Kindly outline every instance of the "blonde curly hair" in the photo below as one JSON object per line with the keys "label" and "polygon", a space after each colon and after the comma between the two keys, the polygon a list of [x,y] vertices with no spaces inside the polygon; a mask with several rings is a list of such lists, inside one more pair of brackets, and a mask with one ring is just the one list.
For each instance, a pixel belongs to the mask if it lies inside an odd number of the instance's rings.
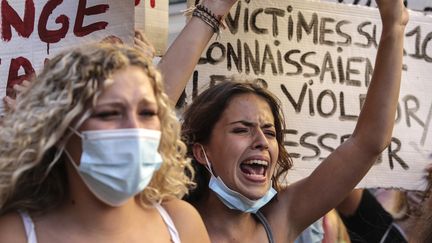
{"label": "blonde curly hair", "polygon": [[193,184],[185,172],[193,173],[192,167],[185,156],[186,150],[184,143],[180,141],[179,125],[167,96],[163,91],[163,86],[161,76],[148,58],[140,52],[132,48],[121,45],[98,44],[83,47],[62,53],[49,61],[40,75],[33,80],[31,86],[24,92],[18,96],[16,110],[6,115],[0,127],[0,214],[13,210],[23,210],[35,212],[43,212],[62,203],[68,194],[68,182],[65,167],[64,147],[72,133],[71,127],[76,129],[90,116],[98,98],[105,89],[111,85],[110,78],[116,71],[121,70],[129,66],[135,66],[141,68],[151,81],[157,102],[162,135],[159,150],[163,158],[164,162],[159,170],[155,172],[150,183],[140,194],[141,204],[148,205],[173,197],[181,198]]}

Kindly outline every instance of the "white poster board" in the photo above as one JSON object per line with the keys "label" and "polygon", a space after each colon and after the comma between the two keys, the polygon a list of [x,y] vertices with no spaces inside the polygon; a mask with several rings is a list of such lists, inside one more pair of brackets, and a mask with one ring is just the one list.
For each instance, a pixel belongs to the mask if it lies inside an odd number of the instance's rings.
{"label": "white poster board", "polygon": [[[282,101],[288,130],[285,133],[286,147],[294,161],[295,166],[288,174],[288,181],[294,181],[309,175],[314,168],[352,132],[369,84],[374,64],[381,27],[378,9],[329,3],[298,0],[288,1],[252,1],[242,0],[235,5],[227,19],[228,30],[224,31],[219,39],[214,39],[203,53],[200,61],[186,90],[186,100],[189,104],[193,96],[212,84],[223,81],[228,76],[244,76],[250,79],[258,78]],[[424,172],[428,154],[432,152],[432,133],[430,128],[432,119],[432,79],[430,74],[432,66],[432,18],[419,15],[411,15],[411,20],[406,29],[405,52],[403,78],[398,111],[392,142],[359,186],[364,187],[401,187],[407,189],[420,189],[425,187]]]}
{"label": "white poster board", "polygon": [[135,27],[145,32],[147,38],[154,46],[156,50],[156,56],[162,56],[165,52],[167,47],[168,37],[169,15],[169,4],[168,0],[135,0],[136,9],[135,12]]}
{"label": "white poster board", "polygon": [[[408,9],[424,12],[426,14],[432,14],[432,0],[406,0],[404,1]],[[375,0],[320,0],[322,1],[333,2],[349,4],[365,6],[376,7],[377,5]]]}
{"label": "white poster board", "polygon": [[[38,72],[43,66],[45,61],[57,53],[65,49],[96,41],[100,41],[108,37],[118,37],[125,43],[133,44],[134,15],[130,14],[134,12],[134,0],[87,0],[65,1],[44,1],[14,0],[12,1],[5,1],[0,10],[0,23],[2,27],[0,33],[0,93],[2,97],[12,89],[13,85],[29,78],[34,72]],[[3,102],[0,102],[0,114],[4,112]]]}

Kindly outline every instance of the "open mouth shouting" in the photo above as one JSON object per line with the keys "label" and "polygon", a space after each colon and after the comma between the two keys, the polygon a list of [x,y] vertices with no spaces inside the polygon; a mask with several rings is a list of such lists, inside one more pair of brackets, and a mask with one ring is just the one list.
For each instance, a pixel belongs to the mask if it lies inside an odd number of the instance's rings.
{"label": "open mouth shouting", "polygon": [[247,179],[252,181],[255,182],[264,182],[266,179],[267,170],[269,165],[269,162],[264,160],[259,160],[255,159],[253,160],[249,160],[245,161],[240,164],[240,168],[242,172],[246,177]]}

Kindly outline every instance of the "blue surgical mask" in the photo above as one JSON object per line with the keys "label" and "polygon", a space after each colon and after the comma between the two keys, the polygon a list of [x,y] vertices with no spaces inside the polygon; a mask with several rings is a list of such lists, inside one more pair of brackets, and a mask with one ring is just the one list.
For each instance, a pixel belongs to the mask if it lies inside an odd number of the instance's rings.
{"label": "blue surgical mask", "polygon": [[67,151],[66,154],[70,159],[72,163],[85,183],[95,196],[103,202],[112,206],[120,206],[130,198],[141,192],[150,182],[154,172],[158,170],[162,163],[162,159],[158,151],[159,141],[160,143],[161,132],[156,130],[140,129],[115,129],[113,130],[95,130],[82,132],[82,134],[78,134],[82,139],[82,152],[80,164],[76,165]]}
{"label": "blue surgical mask", "polygon": [[264,196],[256,200],[250,199],[240,193],[233,190],[226,186],[220,177],[215,177],[211,169],[210,163],[205,152],[204,148],[200,145],[203,151],[207,164],[207,168],[211,175],[209,183],[209,188],[216,193],[217,197],[224,203],[224,205],[231,209],[238,210],[244,212],[255,213],[262,207],[268,203],[276,194],[276,190],[272,187],[270,187]]}

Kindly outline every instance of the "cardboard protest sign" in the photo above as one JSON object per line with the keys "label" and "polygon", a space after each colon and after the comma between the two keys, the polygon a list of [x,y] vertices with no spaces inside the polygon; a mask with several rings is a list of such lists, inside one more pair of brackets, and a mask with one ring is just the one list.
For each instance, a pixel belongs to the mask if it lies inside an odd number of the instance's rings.
{"label": "cardboard protest sign", "polygon": [[[432,0],[406,0],[404,1],[407,7],[408,8],[412,10],[421,11],[427,14],[432,14]],[[367,6],[376,7],[376,1],[374,0],[323,0],[321,1],[333,2],[351,4],[356,5]]]}
{"label": "cardboard protest sign", "polygon": [[[123,1],[105,0],[50,1],[11,0],[9,1],[2,1],[0,13],[1,34],[0,45],[0,93],[2,97],[7,93],[12,94],[13,85],[21,82],[40,70],[43,66],[45,61],[57,53],[65,49],[78,46],[87,43],[100,41],[106,38],[119,38],[125,43],[133,44],[134,16],[130,14],[134,12],[134,0]],[[0,114],[3,113],[3,103],[0,101]]]}
{"label": "cardboard protest sign", "polygon": [[[288,174],[288,180],[292,182],[309,175],[314,168],[332,151],[351,134],[354,128],[372,76],[381,30],[380,18],[378,9],[321,2],[313,2],[300,0],[284,1],[256,1],[242,0],[235,5],[227,19],[228,28],[219,39],[214,39],[203,53],[200,61],[186,90],[186,102],[190,103],[193,97],[209,86],[233,76],[256,79],[274,93],[282,101],[287,127],[285,133],[286,147],[294,161],[295,166]],[[432,18],[419,14],[413,14],[406,29],[405,52],[402,84],[396,121],[391,145],[386,149],[367,176],[358,186],[363,187],[401,187],[407,189],[420,189],[425,187],[424,172],[428,154],[432,152],[432,133],[429,128],[432,120],[432,81],[430,77],[430,71],[432,67]]]}
{"label": "cardboard protest sign", "polygon": [[162,56],[165,52],[167,47],[168,37],[169,13],[169,5],[168,0],[135,0],[136,9],[135,14],[135,20],[136,28],[141,30],[145,32],[147,38],[154,46],[156,50],[156,56]]}

